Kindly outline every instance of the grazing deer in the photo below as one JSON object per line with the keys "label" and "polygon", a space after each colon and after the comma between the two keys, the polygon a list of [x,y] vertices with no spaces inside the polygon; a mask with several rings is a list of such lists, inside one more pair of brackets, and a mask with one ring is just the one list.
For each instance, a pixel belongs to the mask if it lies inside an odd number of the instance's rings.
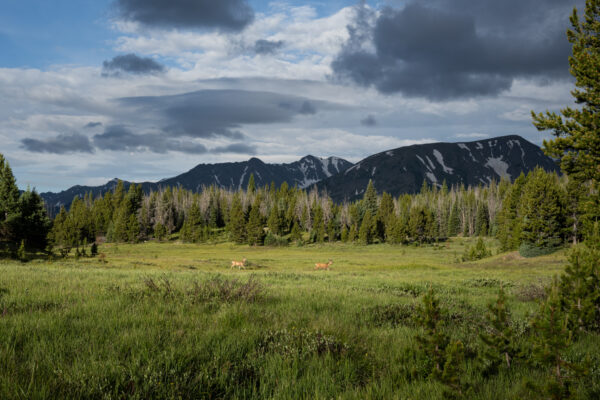
{"label": "grazing deer", "polygon": [[231,264],[231,268],[238,267],[238,269],[245,269],[246,263],[246,259],[244,258],[241,262],[239,261],[232,261]]}
{"label": "grazing deer", "polygon": [[327,262],[329,263],[315,263],[315,270],[320,270],[324,269],[329,270],[330,265],[334,262],[331,259]]}

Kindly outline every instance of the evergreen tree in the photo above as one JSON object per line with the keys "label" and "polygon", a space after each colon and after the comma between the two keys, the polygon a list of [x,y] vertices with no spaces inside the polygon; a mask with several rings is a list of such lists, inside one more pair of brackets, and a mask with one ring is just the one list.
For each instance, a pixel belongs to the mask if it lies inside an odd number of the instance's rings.
{"label": "evergreen tree", "polygon": [[256,190],[255,179],[254,175],[255,174],[251,173],[249,179],[247,187],[247,190],[248,194],[254,194]]}
{"label": "evergreen tree", "polygon": [[12,230],[17,241],[25,240],[28,248],[35,250],[42,250],[46,248],[47,244],[47,239],[51,226],[51,222],[47,216],[46,210],[41,196],[34,190],[26,190],[20,197],[18,203],[18,211],[17,216],[14,220],[16,223]]}
{"label": "evergreen tree", "polygon": [[277,202],[275,202],[271,208],[267,222],[267,225],[270,231],[271,232],[276,235],[281,235],[282,233],[284,222],[283,216],[280,212]]}
{"label": "evergreen tree", "polygon": [[291,233],[291,237],[290,237],[293,242],[300,243],[302,242],[302,233],[300,229],[300,227],[297,221],[295,221],[292,228]]}
{"label": "evergreen tree", "polygon": [[18,212],[19,191],[13,174],[8,162],[4,158],[2,154],[0,154],[0,242],[4,241],[9,242],[14,241],[12,229],[15,227],[15,219]]}
{"label": "evergreen tree", "polygon": [[550,253],[562,244],[562,235],[564,228],[564,213],[563,196],[558,185],[557,178],[554,174],[547,173],[540,168],[536,168],[530,175],[524,189],[523,203],[523,219],[521,236],[522,242],[519,253],[524,256],[533,256]]}
{"label": "evergreen tree", "polygon": [[412,208],[411,207],[408,224],[409,229],[409,233],[412,239],[422,244],[427,238],[427,232],[428,216],[426,210],[423,206],[416,206]]}
{"label": "evergreen tree", "polygon": [[448,220],[448,229],[447,233],[448,237],[452,237],[457,236],[460,232],[460,226],[461,228],[460,220],[460,216],[457,202],[455,201],[451,209]]}
{"label": "evergreen tree", "polygon": [[520,212],[522,200],[521,198],[527,179],[522,172],[516,179],[508,191],[504,199],[501,210],[498,216],[498,226],[497,237],[500,243],[502,251],[513,250],[518,248],[521,242],[522,221],[522,217]]}
{"label": "evergreen tree", "polygon": [[239,193],[236,193],[233,198],[232,203],[231,209],[229,215],[229,221],[228,230],[230,235],[230,239],[236,243],[241,244],[247,242],[246,225],[245,217]]}
{"label": "evergreen tree", "polygon": [[485,374],[496,373],[501,364],[510,369],[519,351],[516,341],[517,337],[511,324],[510,313],[506,305],[506,297],[502,286],[499,291],[497,300],[495,302],[488,304],[488,311],[485,317],[488,324],[488,328],[479,335],[484,345],[484,349],[482,353],[482,357],[485,364],[484,370]]}
{"label": "evergreen tree", "polygon": [[375,218],[374,218],[369,210],[365,214],[360,227],[359,234],[358,233],[361,244],[365,245],[372,244],[376,235],[377,231],[377,227]]}
{"label": "evergreen tree", "polygon": [[323,210],[320,204],[314,204],[312,208],[313,216],[313,220],[311,234],[311,241],[318,243],[323,243],[325,238],[325,223],[324,219]]}
{"label": "evergreen tree", "polygon": [[550,377],[541,388],[545,394],[554,399],[568,398],[572,393],[573,378],[583,371],[581,367],[568,361],[563,355],[565,350],[571,345],[573,335],[569,327],[569,316],[563,311],[560,303],[559,286],[557,281],[555,280],[548,294],[548,298],[540,305],[540,309],[531,322],[534,333],[532,337],[532,356],[535,363],[547,369]]}
{"label": "evergreen tree", "polygon": [[565,205],[567,218],[566,226],[570,228],[571,240],[574,245],[577,244],[581,236],[581,227],[582,217],[585,211],[584,206],[586,194],[589,194],[589,191],[585,184],[583,184],[575,179],[569,179],[566,188],[566,201]]}
{"label": "evergreen tree", "polygon": [[128,221],[127,228],[127,240],[131,243],[136,243],[139,241],[140,231],[140,225],[136,216],[137,215],[131,214]]}
{"label": "evergreen tree", "polygon": [[157,240],[161,241],[165,239],[166,238],[168,234],[167,230],[164,225],[159,222],[155,224],[154,229],[154,236]]}
{"label": "evergreen tree", "polygon": [[382,241],[387,237],[386,233],[389,229],[394,224],[395,220],[395,209],[392,196],[389,193],[385,192],[382,195],[380,205],[376,216],[377,226],[377,237]]}
{"label": "evergreen tree", "polygon": [[560,300],[562,308],[570,315],[569,321],[576,334],[580,330],[600,332],[600,249],[589,248],[586,246],[580,246],[573,249],[569,255],[569,263],[560,279]]}
{"label": "evergreen tree", "polygon": [[479,205],[477,212],[475,223],[476,224],[475,233],[476,236],[484,236],[488,235],[489,225],[490,225],[489,220],[489,213],[488,209],[487,204],[482,202]]}
{"label": "evergreen tree", "polygon": [[534,124],[539,130],[551,130],[556,139],[544,142],[546,153],[561,160],[561,167],[569,176],[579,181],[600,181],[600,134],[598,128],[600,124],[600,75],[597,70],[600,63],[600,0],[586,0],[585,12],[585,18],[581,21],[575,8],[570,19],[573,28],[567,31],[567,37],[572,46],[572,55],[569,59],[570,71],[575,78],[575,89],[571,92],[578,107],[576,108],[567,107],[561,110],[562,117],[555,113],[537,114],[532,112]]}
{"label": "evergreen tree", "polygon": [[256,196],[255,200],[250,211],[247,225],[246,229],[248,241],[248,244],[253,245],[262,245],[264,241],[265,236],[264,227],[264,223],[263,218],[260,212],[260,196]]}
{"label": "evergreen tree", "polygon": [[363,197],[363,205],[365,212],[370,212],[372,217],[374,217],[378,214],[377,194],[372,180],[369,180],[369,182]]}

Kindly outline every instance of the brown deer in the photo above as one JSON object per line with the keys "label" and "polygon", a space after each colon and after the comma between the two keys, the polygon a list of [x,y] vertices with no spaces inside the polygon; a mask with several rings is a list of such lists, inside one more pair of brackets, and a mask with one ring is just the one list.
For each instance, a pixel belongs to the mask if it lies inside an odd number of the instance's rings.
{"label": "brown deer", "polygon": [[331,259],[327,262],[329,263],[315,263],[315,270],[325,270],[323,269],[329,270],[331,265],[333,262]]}
{"label": "brown deer", "polygon": [[239,261],[232,261],[231,264],[231,268],[238,267],[238,269],[245,269],[246,263],[246,259],[244,258],[241,262]]}

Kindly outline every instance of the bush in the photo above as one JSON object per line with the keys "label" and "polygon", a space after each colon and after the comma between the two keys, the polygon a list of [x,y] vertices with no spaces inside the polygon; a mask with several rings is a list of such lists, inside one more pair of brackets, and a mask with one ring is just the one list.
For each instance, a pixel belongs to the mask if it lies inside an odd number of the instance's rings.
{"label": "bush", "polygon": [[280,247],[284,247],[288,246],[288,239],[271,233],[270,231],[265,238],[264,241],[264,246]]}
{"label": "bush", "polygon": [[465,248],[465,251],[462,257],[462,262],[469,261],[474,261],[489,257],[493,254],[486,248],[485,244],[481,236],[477,241],[475,245],[471,247]]}
{"label": "bush", "polygon": [[531,258],[550,254],[556,251],[560,248],[558,245],[547,246],[543,247],[539,247],[527,242],[523,242],[519,248],[519,254],[524,257]]}

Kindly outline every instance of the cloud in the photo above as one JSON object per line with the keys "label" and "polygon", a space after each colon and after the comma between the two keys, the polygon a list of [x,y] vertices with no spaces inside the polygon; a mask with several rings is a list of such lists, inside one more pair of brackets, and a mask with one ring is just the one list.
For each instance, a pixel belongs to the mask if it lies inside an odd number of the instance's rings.
{"label": "cloud", "polygon": [[116,0],[115,4],[118,15],[125,20],[138,22],[147,26],[163,28],[216,28],[221,30],[240,31],[254,20],[254,12],[246,0],[120,0]]}
{"label": "cloud", "polygon": [[372,115],[368,115],[368,116],[360,121],[361,125],[369,127],[372,127],[377,125],[377,122],[374,116]]}
{"label": "cloud", "polygon": [[254,51],[256,54],[267,55],[273,54],[283,47],[284,43],[282,40],[276,41],[272,41],[261,39],[255,42],[254,47]]}
{"label": "cloud", "polygon": [[242,154],[246,154],[255,155],[257,151],[256,146],[244,144],[245,143],[235,143],[225,146],[217,147],[210,150],[211,153],[216,154],[229,153]]}
{"label": "cloud", "polygon": [[165,68],[162,64],[160,64],[151,58],[146,58],[140,57],[132,53],[129,54],[116,56],[111,60],[103,62],[102,76],[118,76],[122,73],[127,73],[140,75],[164,72]]}
{"label": "cloud", "polygon": [[348,29],[349,38],[331,65],[336,80],[350,81],[362,86],[373,86],[381,93],[400,93],[410,97],[423,97],[433,100],[443,100],[484,96],[495,96],[510,89],[514,80],[520,77],[538,79],[567,77],[570,47],[565,34],[572,3],[556,0],[507,0],[500,3],[494,0],[482,0],[475,2],[464,0],[424,0],[419,2],[413,1],[401,9],[385,8],[377,15],[363,3],[357,7],[355,21]]}
{"label": "cloud", "polygon": [[157,134],[153,133],[147,134],[136,134],[132,132],[124,126],[117,125],[107,127],[104,133],[95,135],[93,138],[94,145],[101,150],[118,151],[147,151],[157,153],[165,153],[169,151],[173,151],[194,154],[202,154],[207,152],[206,147],[200,144],[185,140],[172,139],[162,134]]}
{"label": "cloud", "polygon": [[96,122],[92,121],[88,123],[83,127],[86,128],[93,128],[97,127],[102,126],[102,123],[100,122]]}
{"label": "cloud", "polygon": [[154,123],[165,133],[171,136],[186,136],[198,138],[209,138],[222,137],[239,140],[245,137],[239,130],[244,124],[266,124],[291,122],[295,116],[316,114],[318,107],[326,109],[341,109],[342,106],[322,101],[309,100],[303,97],[268,92],[237,90],[202,90],[178,95],[120,98],[118,102],[121,107],[128,109],[134,114],[139,116],[146,121],[155,119]]}
{"label": "cloud", "polygon": [[300,107],[299,113],[303,115],[312,115],[317,113],[317,109],[315,107],[310,101],[307,100],[302,103],[301,109]]}
{"label": "cloud", "polygon": [[31,152],[42,153],[64,154],[80,152],[89,153],[93,153],[94,150],[87,136],[76,133],[72,134],[60,134],[52,138],[44,140],[29,138],[21,139],[21,147]]}
{"label": "cloud", "polygon": [[491,136],[490,135],[483,133],[458,133],[460,134],[455,134],[454,137],[460,139],[473,139],[488,138]]}

